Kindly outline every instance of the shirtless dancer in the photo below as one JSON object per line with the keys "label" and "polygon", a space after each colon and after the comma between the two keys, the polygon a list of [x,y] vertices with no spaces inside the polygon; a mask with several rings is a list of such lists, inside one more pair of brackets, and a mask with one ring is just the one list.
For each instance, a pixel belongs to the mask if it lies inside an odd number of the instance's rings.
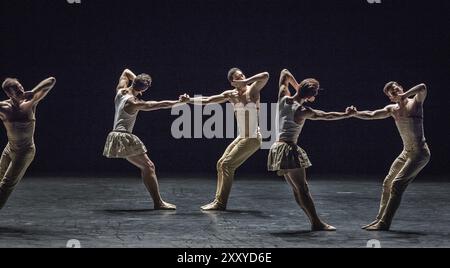
{"label": "shirtless dancer", "polygon": [[37,105],[48,93],[54,86],[56,82],[55,78],[51,77],[38,84],[33,90],[26,92],[23,87],[17,79],[8,78],[3,82],[2,87],[9,99],[0,102],[0,117],[3,122],[7,132],[8,139],[8,143],[2,154],[0,162],[0,210],[4,207],[9,197],[17,185],[23,177],[27,169],[33,160],[36,152],[34,141],[35,123],[36,119],[35,114]]}
{"label": "shirtless dancer", "polygon": [[218,180],[215,200],[211,203],[202,207],[203,211],[217,211],[226,210],[228,200],[234,178],[235,172],[247,159],[260,149],[262,142],[262,138],[259,127],[258,116],[260,105],[260,92],[268,82],[270,76],[267,72],[258,74],[250,78],[246,78],[242,71],[237,68],[232,68],[228,74],[228,79],[234,89],[226,91],[219,95],[208,97],[194,98],[190,98],[189,103],[206,105],[215,103],[218,104],[228,102],[232,103],[234,107],[239,130],[239,137],[229,145],[220,159],[217,164]]}
{"label": "shirtless dancer", "polygon": [[149,75],[143,74],[136,76],[131,70],[125,69],[121,76],[116,90],[115,105],[115,113],[114,130],[108,135],[103,154],[109,158],[122,158],[127,160],[141,170],[141,174],[145,185],[151,196],[156,210],[175,210],[176,206],[166,202],[160,197],[159,187],[154,165],[147,155],[147,149],[138,137],[132,134],[136,119],[139,111],[152,111],[162,109],[169,109],[176,105],[187,101],[188,96],[184,95],[177,101],[144,101],[138,98],[151,86],[152,79]]}
{"label": "shirtless dancer", "polygon": [[[304,106],[308,102],[314,102],[319,90],[320,86],[318,81],[314,79],[305,79],[299,84],[292,74],[287,70],[282,70],[280,78],[277,113],[278,117],[277,128],[278,140],[270,149],[268,160],[268,167],[269,171],[276,171],[279,176],[283,176],[292,188],[294,192],[295,199],[299,205],[310,219],[312,231],[336,231],[334,227],[327,224],[322,221],[317,214],[313,200],[311,196],[306,178],[306,169],[310,167],[311,163],[305,151],[297,145],[299,137],[306,120],[337,120],[349,118],[356,112],[353,107],[347,108],[346,112],[342,113],[334,112],[325,112]],[[292,97],[288,86],[292,86],[297,92]]]}
{"label": "shirtless dancer", "polygon": [[430,160],[431,155],[424,135],[423,118],[423,104],[427,95],[427,87],[423,84],[417,85],[405,93],[403,89],[397,82],[390,82],[384,87],[384,92],[394,104],[389,105],[382,109],[374,111],[366,111],[358,112],[355,117],[366,120],[387,119],[385,118],[393,117],[403,142],[404,147],[403,151],[393,164],[383,184],[383,191],[378,215],[375,221],[362,228],[371,231],[385,231],[389,230],[394,216],[400,205],[402,196],[407,187],[427,164]]}

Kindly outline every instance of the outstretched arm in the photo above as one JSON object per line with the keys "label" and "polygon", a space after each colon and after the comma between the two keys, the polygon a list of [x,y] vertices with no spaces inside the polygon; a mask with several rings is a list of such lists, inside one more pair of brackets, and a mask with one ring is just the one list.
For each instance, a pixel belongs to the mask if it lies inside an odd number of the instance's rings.
{"label": "outstretched arm", "polygon": [[237,88],[243,87],[249,85],[251,85],[250,94],[252,95],[260,92],[265,86],[269,80],[270,76],[268,72],[264,72],[244,80],[236,80],[232,82],[232,85]]}
{"label": "outstretched arm", "polygon": [[331,121],[338,120],[346,119],[351,117],[357,112],[352,108],[346,108],[348,109],[344,112],[326,112],[319,110],[309,109],[305,111],[304,111],[302,116],[304,119],[317,120]]}
{"label": "outstretched arm", "polygon": [[45,98],[50,91],[54,86],[56,83],[56,79],[53,77],[51,77],[46,79],[41,82],[34,88],[30,91],[25,93],[26,96],[32,100],[30,101],[36,104],[40,102],[43,98]]}
{"label": "outstretched arm", "polygon": [[200,105],[217,104],[225,103],[225,102],[229,101],[235,92],[232,90],[228,91],[226,91],[221,94],[208,97],[203,97],[189,98],[188,103],[196,105]]}
{"label": "outstretched arm", "polygon": [[297,90],[299,90],[300,85],[299,84],[295,78],[290,72],[289,70],[285,69],[281,72],[280,76],[279,85],[279,96],[278,94],[279,99],[283,98],[285,96],[291,96],[291,94],[289,90],[289,85],[291,85]]}
{"label": "outstretched arm", "polygon": [[149,101],[133,100],[129,100],[127,104],[127,110],[130,114],[134,114],[138,111],[153,111],[163,109],[170,109],[177,105],[181,104],[185,104],[186,102],[182,100],[174,101],[164,100],[166,101]]}
{"label": "outstretched arm", "polygon": [[119,80],[119,82],[116,88],[116,91],[128,87],[131,82],[136,78],[136,76],[131,70],[127,69],[125,69],[122,74]]}
{"label": "outstretched arm", "polygon": [[392,116],[393,107],[394,106],[390,105],[382,109],[377,110],[373,111],[359,111],[353,116],[359,119],[366,120],[379,120],[388,118],[391,116]]}
{"label": "outstretched arm", "polygon": [[416,101],[423,103],[425,100],[427,96],[427,87],[426,85],[422,83],[412,88],[406,92],[400,95],[400,97],[404,99],[407,98],[414,96]]}

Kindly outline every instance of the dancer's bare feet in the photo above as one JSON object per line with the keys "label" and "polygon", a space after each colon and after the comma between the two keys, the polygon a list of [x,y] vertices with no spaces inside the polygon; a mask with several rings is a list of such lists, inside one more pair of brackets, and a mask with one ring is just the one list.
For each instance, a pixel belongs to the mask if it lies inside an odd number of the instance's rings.
{"label": "dancer's bare feet", "polygon": [[206,211],[224,211],[226,210],[226,206],[222,204],[216,200],[211,203],[201,207],[201,210]]}
{"label": "dancer's bare feet", "polygon": [[316,225],[313,225],[311,229],[313,230],[311,231],[336,231],[336,228],[330,225],[323,222],[320,223]]}
{"label": "dancer's bare feet", "polygon": [[371,226],[365,229],[365,230],[370,231],[389,231],[390,227],[391,226],[389,226],[385,223],[381,221],[380,221],[374,225]]}
{"label": "dancer's bare feet", "polygon": [[366,229],[379,223],[379,221],[377,218],[376,220],[369,224],[362,227],[360,228],[365,229]]}
{"label": "dancer's bare feet", "polygon": [[157,210],[176,210],[176,205],[168,203],[164,201],[160,201],[160,202],[154,205],[154,209]]}

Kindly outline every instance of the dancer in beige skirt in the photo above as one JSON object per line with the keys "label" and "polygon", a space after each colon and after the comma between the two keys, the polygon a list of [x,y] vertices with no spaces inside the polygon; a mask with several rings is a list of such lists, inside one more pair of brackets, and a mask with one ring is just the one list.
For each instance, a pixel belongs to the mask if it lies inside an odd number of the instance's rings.
{"label": "dancer in beige skirt", "polygon": [[378,231],[389,230],[395,214],[400,205],[403,194],[407,187],[416,177],[423,168],[427,165],[430,160],[431,154],[425,139],[423,121],[424,116],[423,109],[423,104],[427,95],[427,87],[423,84],[418,85],[404,93],[403,87],[396,82],[390,82],[384,87],[384,92],[388,97],[395,104],[389,105],[382,109],[374,111],[366,111],[358,112],[355,116],[361,119],[368,120],[385,119],[391,117],[395,120],[396,125],[403,142],[404,147],[402,152],[394,162],[383,184],[383,190],[378,214],[375,221],[362,228],[371,231]]}
{"label": "dancer in beige skirt", "polygon": [[51,77],[38,84],[33,90],[26,92],[23,87],[17,79],[9,78],[3,82],[2,87],[9,99],[0,102],[0,117],[3,122],[7,132],[8,139],[8,143],[2,154],[0,162],[0,209],[3,208],[14,189],[23,177],[26,171],[33,160],[36,152],[34,141],[34,137],[36,117],[36,108],[39,103],[49,92],[54,86],[56,82],[55,78]]}
{"label": "dancer in beige skirt", "polygon": [[200,208],[205,211],[226,210],[226,209],[234,178],[235,172],[244,162],[260,149],[262,142],[262,138],[259,127],[258,116],[260,105],[260,92],[265,86],[270,78],[267,72],[261,73],[247,79],[239,68],[232,68],[228,73],[228,80],[235,89],[226,91],[219,95],[209,97],[191,98],[189,102],[193,104],[205,105],[208,104],[230,102],[234,106],[236,118],[239,130],[239,137],[234,140],[227,148],[217,164],[217,188],[214,201]]}
{"label": "dancer in beige skirt", "polygon": [[[337,120],[349,118],[356,112],[354,107],[347,108],[346,112],[341,113],[337,112],[325,112],[304,106],[308,102],[314,102],[320,87],[319,82],[315,79],[305,79],[300,84],[288,70],[283,70],[280,77],[278,103],[277,108],[277,124],[276,126],[278,141],[271,147],[268,158],[268,167],[269,171],[275,171],[279,176],[283,176],[292,188],[294,192],[294,197],[298,204],[304,211],[308,217],[313,231],[336,231],[334,227],[322,221],[317,214],[313,200],[311,196],[306,178],[306,169],[310,167],[311,163],[305,151],[297,145],[299,137],[306,120]],[[289,88],[291,86],[296,90],[296,94],[292,97]]]}
{"label": "dancer in beige skirt", "polygon": [[120,158],[125,159],[140,169],[144,183],[153,200],[155,209],[160,210],[175,210],[176,206],[166,202],[161,198],[159,188],[157,177],[155,171],[155,166],[147,155],[147,149],[139,138],[132,134],[136,119],[139,111],[152,111],[162,109],[170,109],[176,105],[187,101],[188,96],[184,95],[177,101],[143,101],[138,98],[151,86],[152,79],[148,74],[142,74],[137,76],[131,71],[126,69],[121,76],[117,89],[115,100],[115,111],[114,130],[108,135],[103,155],[109,158]]}

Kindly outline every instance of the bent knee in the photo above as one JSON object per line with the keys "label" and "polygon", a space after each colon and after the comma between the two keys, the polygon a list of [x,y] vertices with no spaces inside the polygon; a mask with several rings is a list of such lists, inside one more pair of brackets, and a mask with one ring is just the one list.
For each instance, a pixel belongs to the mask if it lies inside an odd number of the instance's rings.
{"label": "bent knee", "polygon": [[153,162],[149,161],[147,161],[143,164],[142,169],[145,172],[151,173],[155,173],[156,168]]}

